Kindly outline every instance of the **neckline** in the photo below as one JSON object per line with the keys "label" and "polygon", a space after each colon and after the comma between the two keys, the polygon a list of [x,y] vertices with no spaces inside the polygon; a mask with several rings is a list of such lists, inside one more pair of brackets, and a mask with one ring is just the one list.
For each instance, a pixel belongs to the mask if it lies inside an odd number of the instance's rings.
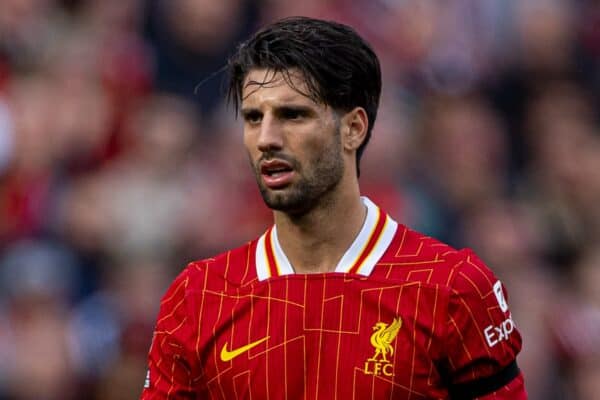
{"label": "neckline", "polygon": [[[376,264],[383,255],[389,246],[397,229],[397,222],[386,214],[368,198],[363,196],[361,199],[368,210],[362,227],[355,239],[340,260],[332,273],[345,273],[369,276]],[[262,281],[269,278],[278,276],[296,274],[294,269],[280,245],[277,234],[277,229],[274,224],[258,239],[255,256],[258,279]]]}

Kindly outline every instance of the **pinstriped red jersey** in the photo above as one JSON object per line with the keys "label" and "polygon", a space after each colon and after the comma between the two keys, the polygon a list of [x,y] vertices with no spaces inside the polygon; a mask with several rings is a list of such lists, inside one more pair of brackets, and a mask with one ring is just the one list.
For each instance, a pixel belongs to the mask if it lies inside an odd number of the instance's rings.
{"label": "pinstriped red jersey", "polygon": [[521,339],[510,314],[503,287],[490,270],[469,250],[459,251],[398,224],[368,200],[364,199],[368,211],[364,227],[332,273],[296,274],[278,242],[275,226],[258,239],[214,258],[192,263],[177,277],[163,298],[149,356],[149,370],[141,399],[253,399],[257,400],[304,399],[434,399],[462,398],[499,399],[526,399],[522,377],[513,363],[521,347]]}

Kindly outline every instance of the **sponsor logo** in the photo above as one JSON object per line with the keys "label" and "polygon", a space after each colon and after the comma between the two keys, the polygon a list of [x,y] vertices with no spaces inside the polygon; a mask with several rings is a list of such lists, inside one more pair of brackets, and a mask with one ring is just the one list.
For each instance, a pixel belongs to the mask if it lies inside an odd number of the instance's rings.
{"label": "sponsor logo", "polygon": [[220,356],[221,360],[225,362],[229,361],[240,355],[245,352],[246,352],[262,343],[270,338],[268,336],[261,339],[248,344],[233,350],[227,350],[228,343],[225,343],[221,351]]}
{"label": "sponsor logo", "polygon": [[393,370],[393,363],[388,359],[388,355],[393,357],[394,351],[392,343],[395,339],[402,325],[402,319],[396,318],[389,324],[382,322],[377,322],[373,327],[374,332],[371,336],[370,341],[375,350],[373,356],[365,361],[363,372],[367,375],[376,375],[374,376],[384,375],[390,377],[394,375]]}
{"label": "sponsor logo", "polygon": [[489,347],[493,347],[501,342],[509,339],[510,334],[514,331],[515,327],[514,323],[511,316],[510,316],[497,326],[491,325],[485,328],[483,332]]}
{"label": "sponsor logo", "polygon": [[508,305],[505,298],[503,293],[501,281],[498,281],[494,284],[493,289],[496,298],[502,312],[506,312],[508,309]]}
{"label": "sponsor logo", "polygon": [[145,378],[144,387],[145,389],[150,387],[150,370],[147,370],[146,376]]}

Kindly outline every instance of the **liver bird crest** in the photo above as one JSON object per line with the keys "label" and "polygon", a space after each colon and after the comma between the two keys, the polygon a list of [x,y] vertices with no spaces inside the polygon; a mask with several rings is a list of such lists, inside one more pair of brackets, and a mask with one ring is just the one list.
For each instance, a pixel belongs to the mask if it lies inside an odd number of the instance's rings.
{"label": "liver bird crest", "polygon": [[397,335],[402,325],[402,320],[399,318],[395,318],[390,325],[382,322],[377,322],[373,327],[374,332],[370,339],[371,344],[375,347],[376,351],[373,357],[369,358],[369,361],[377,361],[377,357],[381,356],[381,362],[389,362],[387,358],[388,352],[391,357],[395,351],[391,344]]}

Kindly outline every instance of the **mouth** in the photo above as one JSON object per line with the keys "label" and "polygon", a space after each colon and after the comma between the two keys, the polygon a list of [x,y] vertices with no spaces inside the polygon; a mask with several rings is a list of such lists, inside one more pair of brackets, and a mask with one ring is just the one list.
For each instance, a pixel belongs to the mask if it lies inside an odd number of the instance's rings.
{"label": "mouth", "polygon": [[276,159],[274,160],[265,161],[260,164],[260,171],[262,179],[266,186],[272,189],[278,189],[290,184],[294,174],[294,170],[291,164],[282,160]]}

